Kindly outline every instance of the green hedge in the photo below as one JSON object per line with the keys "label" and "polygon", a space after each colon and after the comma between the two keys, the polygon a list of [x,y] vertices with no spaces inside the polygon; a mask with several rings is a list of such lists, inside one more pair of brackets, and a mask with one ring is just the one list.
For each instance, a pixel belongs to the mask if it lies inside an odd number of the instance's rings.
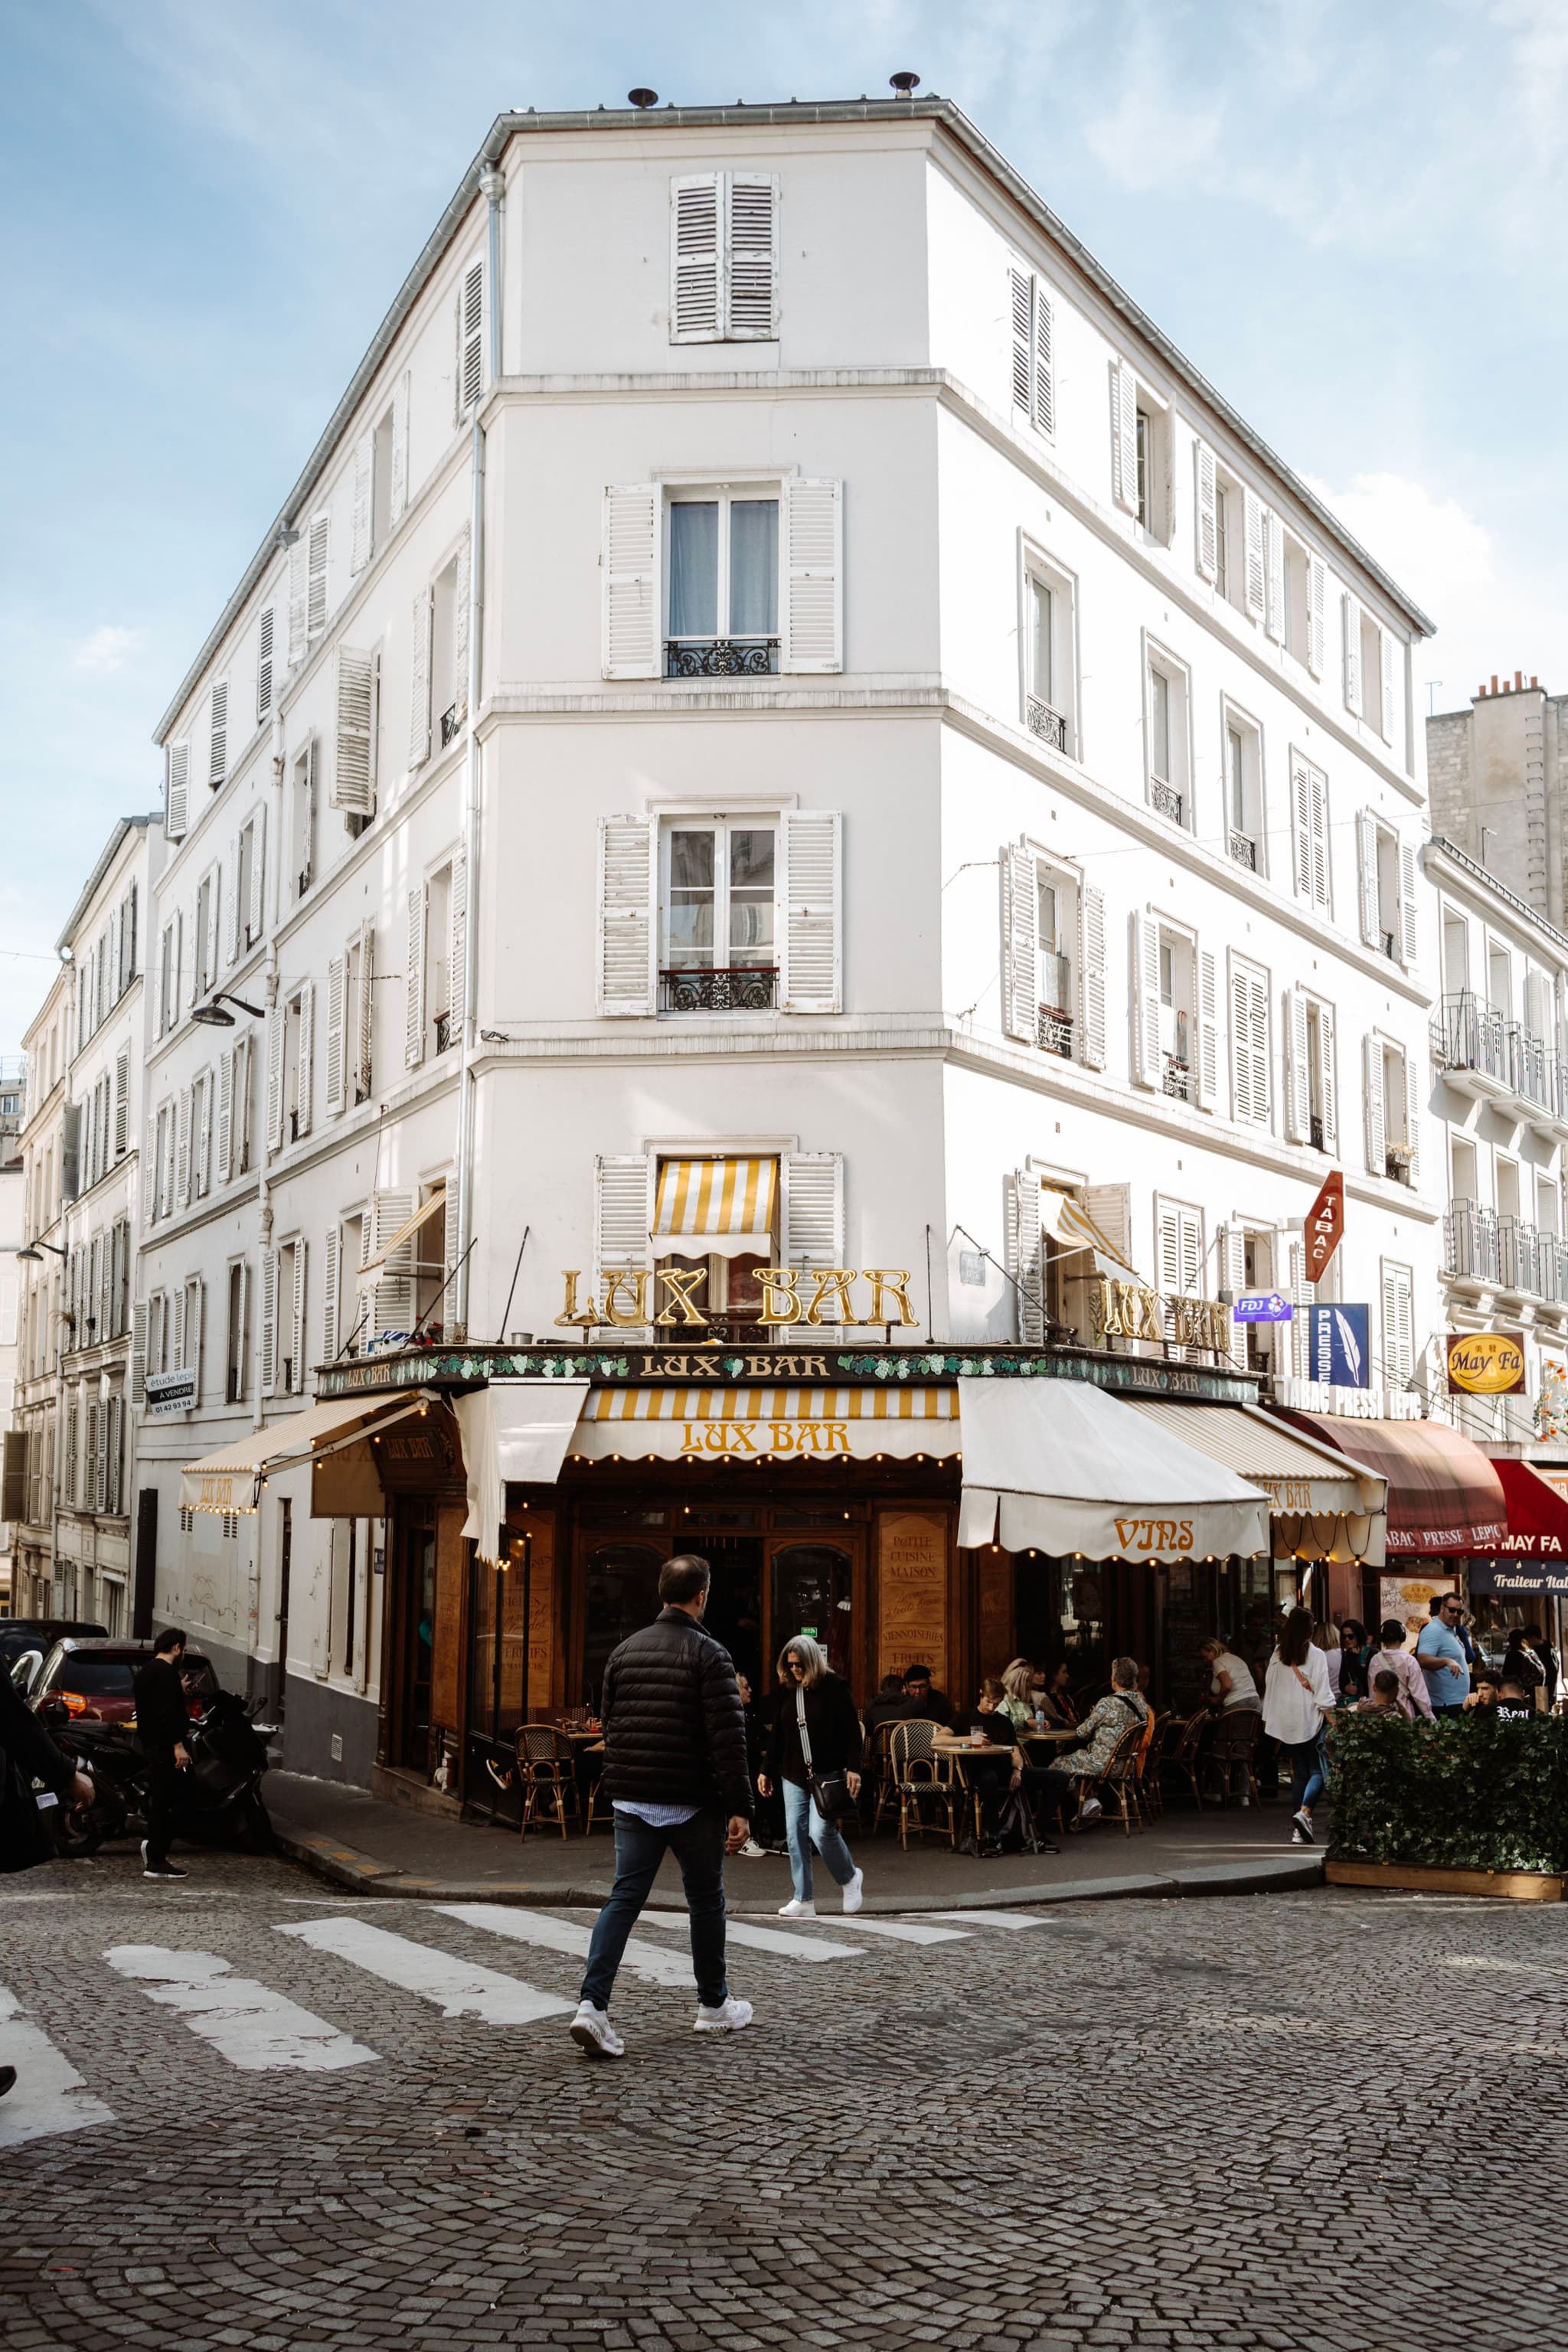
{"label": "green hedge", "polygon": [[1457,1720],[1411,1723],[1404,1718],[1339,1712],[1330,1718],[1331,1793],[1333,1807],[1330,1854],[1332,1859],[1501,1871],[1559,1872],[1568,1869],[1568,1717],[1540,1717],[1531,1722],[1499,1722],[1489,1710],[1474,1710]]}

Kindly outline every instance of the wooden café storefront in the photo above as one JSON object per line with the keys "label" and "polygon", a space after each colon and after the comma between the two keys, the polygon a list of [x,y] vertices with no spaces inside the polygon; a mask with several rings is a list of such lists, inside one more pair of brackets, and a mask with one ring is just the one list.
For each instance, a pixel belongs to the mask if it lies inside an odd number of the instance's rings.
{"label": "wooden caf\u00e9 storefront", "polygon": [[885,1676],[919,1659],[959,1702],[1015,1654],[1068,1661],[1079,1688],[1101,1685],[1122,1650],[1151,1663],[1156,1698],[1195,1696],[1204,1635],[1239,1628],[1247,1607],[1267,1607],[1306,1511],[1337,1541],[1374,1548],[1381,1529],[1382,1483],[1258,1412],[1254,1381],[1228,1370],[1075,1349],[847,1346],[827,1334],[816,1348],[583,1347],[430,1349],[342,1363],[318,1376],[339,1410],[418,1393],[428,1409],[348,1448],[342,1475],[377,1481],[388,1529],[379,1770],[458,1797],[491,1797],[485,1759],[510,1751],[515,1726],[592,1706],[615,1644],[656,1613],[658,1568],[675,1550],[698,1549],[715,1570],[708,1622],[761,1696],[773,1689],[773,1659],[792,1633],[813,1631],[864,1706]]}

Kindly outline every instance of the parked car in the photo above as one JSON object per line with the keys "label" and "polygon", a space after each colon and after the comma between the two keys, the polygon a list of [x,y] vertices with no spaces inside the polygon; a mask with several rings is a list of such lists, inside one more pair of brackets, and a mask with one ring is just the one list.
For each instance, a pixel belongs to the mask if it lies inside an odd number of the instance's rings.
{"label": "parked car", "polygon": [[0,1620],[0,1672],[9,1673],[16,1661],[29,1650],[46,1654],[60,1638],[108,1638],[108,1628],[97,1622],[39,1618],[4,1618]]}
{"label": "parked car", "polygon": [[[68,1638],[58,1640],[25,1678],[20,1678],[21,1661],[12,1675],[35,1713],[77,1720],[123,1723],[134,1718],[134,1672],[153,1655],[152,1643]],[[179,1668],[191,1716],[199,1715],[221,1688],[215,1671],[205,1655],[187,1649]]]}

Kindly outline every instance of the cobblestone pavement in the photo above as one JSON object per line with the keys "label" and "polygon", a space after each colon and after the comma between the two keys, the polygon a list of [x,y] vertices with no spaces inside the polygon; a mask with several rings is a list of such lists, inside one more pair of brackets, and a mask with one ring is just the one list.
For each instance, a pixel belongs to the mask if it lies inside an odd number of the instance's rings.
{"label": "cobblestone pavement", "polygon": [[647,1927],[616,1999],[626,2060],[590,2065],[566,2039],[587,1913],[533,1913],[525,1941],[473,1910],[338,1896],[284,1863],[205,1856],[183,1888],[148,1887],[119,1859],[41,1872],[0,1888],[0,2056],[18,2057],[24,2081],[0,2106],[0,2332],[7,2352],[58,2346],[436,2352],[436,2347],[1212,2347],[1314,2352],[1440,2352],[1553,2341],[1568,2160],[1568,1909],[1326,1894],[1105,1905],[954,1923],[824,1920],[776,1948],[734,1948],[731,1982],[757,2003],[757,2027],[738,2038],[694,2037],[682,1927]]}

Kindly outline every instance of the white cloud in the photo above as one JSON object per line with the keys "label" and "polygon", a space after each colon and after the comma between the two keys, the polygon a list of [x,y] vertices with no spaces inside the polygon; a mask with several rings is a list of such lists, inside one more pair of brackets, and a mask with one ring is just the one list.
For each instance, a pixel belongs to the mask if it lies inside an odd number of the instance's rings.
{"label": "white cloud", "polygon": [[110,625],[95,628],[75,649],[72,665],[76,669],[102,674],[117,672],[127,667],[132,656],[139,652],[147,641],[144,630]]}

